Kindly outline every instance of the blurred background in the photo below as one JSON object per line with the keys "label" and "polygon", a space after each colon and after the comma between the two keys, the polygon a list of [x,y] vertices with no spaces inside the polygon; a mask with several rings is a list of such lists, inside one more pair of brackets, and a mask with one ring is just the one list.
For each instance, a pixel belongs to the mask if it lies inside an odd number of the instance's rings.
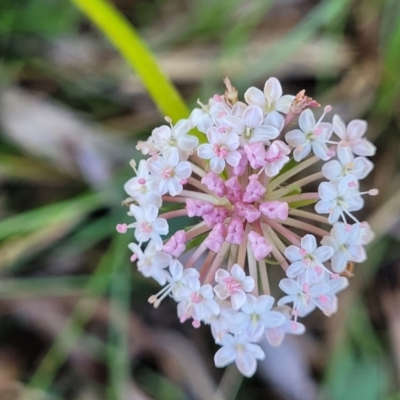
{"label": "blurred background", "polygon": [[194,331],[190,324],[179,325],[174,301],[166,301],[156,310],[146,300],[158,287],[135,270],[126,247],[129,238],[115,235],[115,224],[125,220],[123,183],[133,174],[127,162],[138,155],[134,146],[164,120],[136,75],[85,15],[69,0],[0,0],[0,400],[30,399],[229,400],[269,399],[274,400],[400,400],[400,77],[400,4],[399,0],[112,0],[116,7],[136,28],[189,105],[193,107],[198,97],[204,102],[215,93],[224,93],[222,79],[228,75],[241,94],[250,84],[262,88],[267,77],[276,76],[281,80],[285,93],[295,94],[303,89],[321,104],[330,104],[346,121],[361,117],[369,122],[368,138],[376,143],[375,169],[363,185],[380,189],[378,197],[371,197],[359,218],[368,220],[378,236],[369,247],[369,261],[356,267],[349,289],[339,295],[339,312],[329,319],[317,311],[306,319],[307,333],[301,337],[287,337],[281,348],[264,348],[267,356],[252,379],[241,379],[234,366],[220,371],[213,365],[214,344],[207,326]]}

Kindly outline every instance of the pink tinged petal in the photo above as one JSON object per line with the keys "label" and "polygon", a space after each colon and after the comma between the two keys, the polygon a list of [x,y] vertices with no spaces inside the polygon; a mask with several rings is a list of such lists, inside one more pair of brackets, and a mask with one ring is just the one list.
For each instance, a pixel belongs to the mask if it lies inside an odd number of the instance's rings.
{"label": "pink tinged petal", "polygon": [[215,281],[222,284],[223,282],[224,284],[224,279],[229,278],[231,276],[229,272],[225,270],[221,269],[218,269],[215,275]]}
{"label": "pink tinged petal", "polygon": [[335,253],[332,257],[331,264],[332,262],[332,270],[337,273],[340,273],[344,271],[347,265],[348,259],[346,255],[341,251]]}
{"label": "pink tinged petal", "polygon": [[347,206],[347,211],[357,211],[363,208],[364,204],[364,200],[362,197],[358,196],[354,196],[347,199],[346,200]]}
{"label": "pink tinged petal", "polygon": [[312,141],[311,146],[313,151],[316,156],[325,161],[329,160],[331,157],[331,156],[325,143],[321,141]]}
{"label": "pink tinged petal", "polygon": [[276,107],[275,105],[276,110],[285,114],[287,114],[290,110],[291,105],[293,101],[295,98],[295,96],[291,95],[283,95],[276,103]]}
{"label": "pink tinged petal", "polygon": [[319,123],[318,128],[319,134],[317,135],[319,139],[325,141],[329,140],[332,134],[332,124],[324,122],[320,122],[322,123]]}
{"label": "pink tinged petal", "polygon": [[361,156],[371,156],[375,155],[376,151],[376,147],[369,141],[365,139],[361,139],[363,140],[358,140],[354,143],[351,146],[351,150],[352,150],[354,154]]}
{"label": "pink tinged petal", "polygon": [[266,338],[269,344],[273,346],[280,346],[283,341],[285,334],[282,328],[281,327],[277,327],[275,328],[270,328],[266,329]]}
{"label": "pink tinged petal", "polygon": [[269,144],[269,141],[279,136],[279,131],[275,128],[271,126],[263,125],[259,127],[254,129],[252,137],[250,138],[249,143],[255,143],[260,141],[261,142],[265,144]]}
{"label": "pink tinged petal", "polygon": [[311,254],[316,250],[317,246],[316,239],[313,235],[309,234],[306,234],[301,240],[301,245],[302,249],[305,249],[308,254]]}
{"label": "pink tinged petal", "polygon": [[210,159],[214,157],[214,154],[212,145],[208,144],[201,144],[197,149],[197,153],[200,158],[206,159]]}
{"label": "pink tinged petal", "polygon": [[198,144],[198,138],[192,135],[186,135],[179,137],[177,141],[178,147],[187,152],[193,150]]}
{"label": "pink tinged petal", "polygon": [[304,133],[308,133],[314,130],[316,123],[314,115],[311,110],[307,109],[300,114],[298,123],[300,128]]}
{"label": "pink tinged petal", "polygon": [[355,262],[360,263],[365,261],[367,257],[366,258],[366,253],[364,248],[360,245],[350,245],[347,250],[350,254],[351,257],[350,260]]}
{"label": "pink tinged petal", "polygon": [[242,117],[243,121],[247,127],[254,128],[256,128],[262,124],[264,119],[263,113],[262,109],[258,106],[254,105],[247,108],[244,112]]}
{"label": "pink tinged petal", "polygon": [[214,292],[216,293],[217,297],[223,300],[227,299],[230,295],[229,292],[228,292],[225,284],[219,284],[214,287]]}
{"label": "pink tinged petal", "polygon": [[179,194],[180,194],[183,189],[183,187],[180,181],[177,177],[172,177],[168,182],[168,190],[171,195],[171,196],[175,196]]}
{"label": "pink tinged petal", "polygon": [[247,107],[247,106],[245,103],[238,101],[233,106],[231,111],[233,116],[238,116],[236,117],[242,118],[243,114]]}
{"label": "pink tinged petal", "polygon": [[315,206],[315,209],[318,214],[329,214],[332,208],[332,202],[330,201],[322,201],[324,200],[317,202]]}
{"label": "pink tinged petal", "polygon": [[162,218],[158,218],[153,222],[152,226],[154,231],[155,231],[160,235],[167,235],[169,230],[168,224],[166,220]]}
{"label": "pink tinged petal", "polygon": [[299,291],[299,289],[297,283],[292,279],[287,278],[283,278],[280,282],[279,285],[280,289],[284,292],[290,295],[296,295]]}
{"label": "pink tinged petal", "polygon": [[306,135],[302,131],[298,129],[294,129],[286,133],[285,138],[287,143],[293,147],[298,147],[296,146],[304,145],[307,141]]}
{"label": "pink tinged petal", "polygon": [[354,157],[349,147],[347,146],[343,146],[339,145],[336,150],[338,159],[343,166],[346,166],[354,161]]}
{"label": "pink tinged petal", "polygon": [[340,139],[345,140],[346,136],[346,126],[342,119],[338,115],[334,115],[333,120],[333,124],[332,122],[334,132]]}
{"label": "pink tinged petal", "polygon": [[334,252],[333,248],[329,246],[319,246],[314,252],[315,257],[317,258],[320,263],[324,262],[331,258]]}
{"label": "pink tinged petal", "polygon": [[189,120],[191,119],[182,119],[177,122],[177,123],[173,128],[173,132],[175,137],[179,137],[183,135],[185,135],[191,130],[193,126],[192,121]]}
{"label": "pink tinged petal", "polygon": [[287,321],[284,326],[284,330],[288,333],[296,335],[300,335],[304,333],[305,331],[305,326],[302,324],[296,321]]}
{"label": "pink tinged petal", "polygon": [[240,143],[238,135],[231,133],[232,134],[228,134],[228,135],[223,141],[224,145],[226,146],[229,151],[233,151],[237,149],[238,148]]}
{"label": "pink tinged petal", "polygon": [[310,142],[308,142],[303,145],[296,147],[293,153],[294,160],[298,162],[302,160],[311,152],[311,147],[312,149]]}
{"label": "pink tinged petal", "polygon": [[242,281],[244,280],[246,276],[244,271],[242,267],[238,264],[234,264],[232,267],[231,272],[232,277],[238,281]]}
{"label": "pink tinged petal", "polygon": [[266,82],[264,88],[264,94],[266,99],[270,102],[277,102],[282,96],[282,88],[280,83],[278,79],[274,77],[270,77]]}
{"label": "pink tinged petal", "polygon": [[285,317],[282,313],[275,311],[271,311],[267,313],[263,319],[264,326],[267,328],[275,328],[281,325],[285,322]]}
{"label": "pink tinged petal", "polygon": [[284,117],[280,114],[277,112],[270,112],[266,117],[264,121],[264,125],[271,126],[275,128],[280,132],[283,128],[284,124]]}
{"label": "pink tinged petal", "polygon": [[304,263],[301,261],[297,261],[293,263],[292,263],[286,271],[286,275],[290,278],[296,278],[300,273],[304,272],[306,268],[305,267]]}
{"label": "pink tinged petal", "polygon": [[236,365],[238,369],[245,377],[249,377],[253,376],[256,371],[257,365],[256,359],[252,355],[245,352],[240,352],[242,353],[238,353],[236,360]]}
{"label": "pink tinged petal", "polygon": [[249,276],[248,276],[244,278],[242,282],[242,287],[245,292],[250,292],[254,289],[255,283],[253,278]]}
{"label": "pink tinged petal", "polygon": [[266,295],[261,295],[255,299],[254,307],[255,313],[260,314],[267,310],[271,310],[272,307],[274,303],[274,299],[272,296]]}
{"label": "pink tinged petal", "polygon": [[236,292],[231,295],[232,308],[235,310],[239,310],[245,302],[246,301],[246,297],[245,292],[241,290],[241,291]]}
{"label": "pink tinged petal", "polygon": [[221,158],[215,157],[213,157],[210,162],[210,167],[212,170],[213,171],[218,174],[222,173],[225,167],[225,160]]}
{"label": "pink tinged petal", "polygon": [[370,173],[374,166],[374,164],[369,160],[363,157],[357,157],[353,162],[353,166],[351,169],[351,174],[353,174],[358,179],[363,179]]}
{"label": "pink tinged petal", "polygon": [[173,151],[171,152],[167,152],[164,157],[165,157],[165,164],[169,166],[170,167],[174,167],[178,165],[179,161],[179,154],[177,151]]}
{"label": "pink tinged petal", "polygon": [[336,187],[332,184],[327,182],[323,182],[319,185],[318,190],[318,192],[321,199],[321,200],[326,201],[332,201],[336,199],[338,195],[338,193]]}
{"label": "pink tinged petal", "polygon": [[286,258],[287,258],[292,262],[297,261],[302,259],[303,257],[300,253],[300,248],[293,245],[291,245],[286,248],[284,253]]}
{"label": "pink tinged petal", "polygon": [[236,354],[236,349],[232,346],[224,346],[218,350],[214,357],[214,360],[215,366],[220,368],[228,365],[235,361],[237,353]]}
{"label": "pink tinged petal", "polygon": [[330,316],[335,313],[336,313],[337,309],[338,301],[337,297],[333,295],[325,294],[327,295],[322,295],[315,299],[314,300],[314,301],[316,305],[325,315]]}
{"label": "pink tinged petal", "polygon": [[218,144],[220,144],[224,139],[224,134],[219,131],[219,128],[215,127],[211,127],[207,132],[207,136],[208,140],[211,145]]}
{"label": "pink tinged petal", "polygon": [[155,189],[156,193],[161,196],[165,194],[169,191],[169,180],[159,179],[157,182]]}
{"label": "pink tinged petal", "polygon": [[226,162],[233,167],[237,167],[238,166],[240,162],[242,157],[241,154],[237,151],[231,151],[226,158]]}
{"label": "pink tinged petal", "polygon": [[252,355],[255,359],[262,360],[265,358],[265,355],[263,351],[260,346],[252,343],[247,343],[245,346],[245,351]]}
{"label": "pink tinged petal", "polygon": [[367,122],[363,120],[357,120],[359,119],[351,121],[348,125],[346,135],[348,140],[355,141],[353,140],[359,139],[363,137],[367,129]]}
{"label": "pink tinged petal", "polygon": [[259,89],[254,87],[251,87],[245,92],[244,97],[247,103],[252,105],[256,105],[262,108],[265,107],[266,103],[265,97],[263,92]]}
{"label": "pink tinged petal", "polygon": [[155,206],[156,205],[150,204],[144,207],[144,214],[145,220],[149,222],[153,222],[157,217],[159,209]]}
{"label": "pink tinged petal", "polygon": [[170,139],[172,134],[171,129],[169,126],[163,125],[163,126],[155,128],[152,132],[152,136],[156,142],[161,142],[161,141]]}
{"label": "pink tinged petal", "polygon": [[342,172],[342,165],[337,160],[333,160],[323,165],[322,170],[323,175],[326,179],[331,180],[340,176]]}
{"label": "pink tinged petal", "polygon": [[182,162],[181,162],[176,166],[175,171],[175,175],[180,179],[186,179],[190,177],[192,173],[192,168],[190,163],[186,161]]}
{"label": "pink tinged petal", "polygon": [[328,284],[330,288],[330,292],[331,294],[335,294],[343,290],[348,287],[349,283],[348,279],[344,277],[340,277],[338,278],[330,279],[328,283]]}

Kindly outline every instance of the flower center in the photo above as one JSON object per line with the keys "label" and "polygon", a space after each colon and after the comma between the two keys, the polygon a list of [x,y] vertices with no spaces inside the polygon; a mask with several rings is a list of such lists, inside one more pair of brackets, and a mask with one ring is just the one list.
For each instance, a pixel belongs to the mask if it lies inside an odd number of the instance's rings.
{"label": "flower center", "polygon": [[227,154],[228,154],[228,150],[225,146],[217,144],[214,144],[213,149],[215,155],[220,158],[226,158]]}
{"label": "flower center", "polygon": [[151,224],[150,224],[147,222],[142,222],[140,226],[141,231],[146,234],[150,234],[152,232],[152,228]]}
{"label": "flower center", "polygon": [[240,291],[241,289],[241,284],[233,278],[232,277],[228,277],[222,280],[226,284],[226,288],[229,294],[231,294],[231,295]]}
{"label": "flower center", "polygon": [[246,139],[250,139],[252,135],[253,131],[253,129],[249,127],[248,126],[245,130],[245,134],[244,135]]}
{"label": "flower center", "polygon": [[200,303],[202,301],[202,297],[197,293],[192,293],[191,296],[191,301],[194,303]]}
{"label": "flower center", "polygon": [[174,168],[170,167],[165,169],[164,169],[162,173],[162,177],[165,179],[170,179],[174,174]]}

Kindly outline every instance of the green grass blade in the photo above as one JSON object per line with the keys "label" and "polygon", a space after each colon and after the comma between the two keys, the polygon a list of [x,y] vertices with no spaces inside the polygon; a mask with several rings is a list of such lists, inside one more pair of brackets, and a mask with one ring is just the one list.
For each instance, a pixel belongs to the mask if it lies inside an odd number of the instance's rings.
{"label": "green grass blade", "polygon": [[176,121],[189,115],[189,110],[174,86],[161,70],[151,52],[142,40],[134,28],[124,16],[118,11],[116,7],[106,0],[71,0],[75,5],[83,11],[110,41],[130,65],[136,72],[161,112]]}

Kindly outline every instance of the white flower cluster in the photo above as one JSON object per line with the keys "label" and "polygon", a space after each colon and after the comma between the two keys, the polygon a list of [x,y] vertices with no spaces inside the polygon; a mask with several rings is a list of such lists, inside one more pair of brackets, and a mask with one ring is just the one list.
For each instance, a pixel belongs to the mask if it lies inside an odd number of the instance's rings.
{"label": "white flower cluster", "polygon": [[[226,80],[227,90],[224,95],[215,95],[207,104],[195,109],[188,119],[156,128],[146,142],[140,142],[137,147],[148,159],[130,163],[137,174],[125,184],[130,210],[128,214],[136,220],[130,224],[118,224],[117,229],[121,234],[133,227],[136,241],[129,245],[138,269],[145,277],[151,277],[163,287],[159,293],[149,298],[156,308],[167,295],[175,300],[180,321],[192,320],[192,325],[197,328],[203,323],[209,325],[215,340],[221,347],[215,355],[215,366],[222,367],[235,362],[242,375],[251,376],[256,372],[256,360],[263,359],[264,353],[257,343],[264,338],[273,346],[279,345],[287,334],[303,334],[306,328],[297,320],[317,308],[328,316],[337,311],[337,293],[348,286],[347,269],[350,264],[363,262],[366,258],[364,247],[374,237],[367,223],[359,221],[352,213],[363,208],[363,194],[376,195],[377,189],[359,192],[359,181],[367,176],[374,166],[366,157],[375,154],[375,148],[364,136],[367,126],[365,121],[355,120],[346,125],[336,114],[331,123],[321,122],[332,107],[326,106],[322,116],[317,122],[311,109],[320,105],[302,92],[294,96],[284,94],[277,78],[269,78],[262,91],[254,87],[249,88],[244,95],[245,102],[239,101],[236,89]],[[275,307],[269,284],[268,269],[280,266],[286,275],[278,285],[284,294]],[[165,238],[169,233],[168,219],[191,216],[194,224]],[[293,177],[322,160],[322,170],[294,181]],[[306,192],[305,187],[324,178],[328,180],[319,184],[318,192]],[[288,129],[298,116],[298,129]],[[315,212],[303,208],[314,204]],[[331,140],[334,133],[338,140]]]}

